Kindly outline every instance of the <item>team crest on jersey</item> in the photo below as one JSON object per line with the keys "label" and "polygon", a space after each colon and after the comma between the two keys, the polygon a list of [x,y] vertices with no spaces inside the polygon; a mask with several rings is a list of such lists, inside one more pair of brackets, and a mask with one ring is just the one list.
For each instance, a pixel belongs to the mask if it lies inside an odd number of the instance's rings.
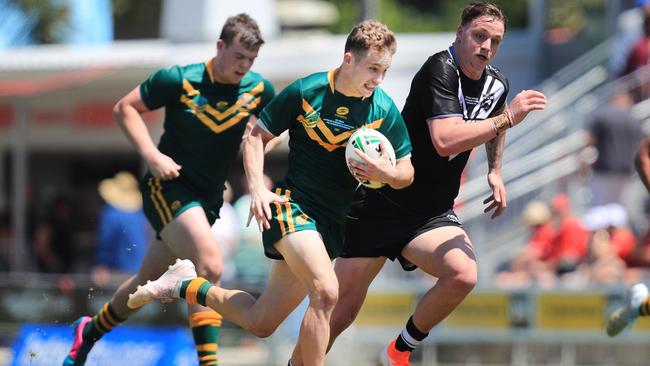
{"label": "team crest on jersey", "polygon": [[176,201],[173,201],[170,207],[173,212],[177,211],[181,206],[181,202],[178,200],[174,200]]}
{"label": "team crest on jersey", "polygon": [[305,113],[304,118],[305,123],[304,124],[306,128],[308,128],[313,129],[317,124],[320,118],[320,114],[316,111],[310,111],[312,112]]}
{"label": "team crest on jersey", "polygon": [[225,110],[228,106],[229,105],[227,101],[220,101],[216,103],[216,108],[221,111]]}
{"label": "team crest on jersey", "polygon": [[494,93],[490,93],[490,94],[484,96],[482,101],[480,103],[480,108],[486,111],[492,110],[491,109],[493,102],[494,104],[495,97]]}

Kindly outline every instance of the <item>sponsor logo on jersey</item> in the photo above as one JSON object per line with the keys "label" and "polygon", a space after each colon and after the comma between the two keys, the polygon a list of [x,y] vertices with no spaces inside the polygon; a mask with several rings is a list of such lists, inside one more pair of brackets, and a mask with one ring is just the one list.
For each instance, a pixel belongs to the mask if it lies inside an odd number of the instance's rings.
{"label": "sponsor logo on jersey", "polygon": [[225,110],[228,106],[228,102],[226,101],[220,101],[216,103],[216,108],[221,111]]}
{"label": "sponsor logo on jersey", "polygon": [[176,201],[173,201],[170,207],[173,212],[177,211],[181,206],[181,202],[178,200],[174,200]]}
{"label": "sponsor logo on jersey", "polygon": [[346,116],[349,112],[349,108],[348,108],[344,106],[341,106],[336,109],[336,115],[342,117]]}

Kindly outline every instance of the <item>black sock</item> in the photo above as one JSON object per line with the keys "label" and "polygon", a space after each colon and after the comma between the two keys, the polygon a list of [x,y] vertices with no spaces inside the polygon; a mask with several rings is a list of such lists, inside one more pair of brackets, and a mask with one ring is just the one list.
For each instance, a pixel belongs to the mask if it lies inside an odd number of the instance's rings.
{"label": "black sock", "polygon": [[428,336],[428,333],[424,333],[418,329],[415,325],[413,321],[413,317],[411,316],[408,321],[405,328],[396,339],[395,346],[396,349],[401,352],[408,351],[412,351],[420,344],[422,340]]}

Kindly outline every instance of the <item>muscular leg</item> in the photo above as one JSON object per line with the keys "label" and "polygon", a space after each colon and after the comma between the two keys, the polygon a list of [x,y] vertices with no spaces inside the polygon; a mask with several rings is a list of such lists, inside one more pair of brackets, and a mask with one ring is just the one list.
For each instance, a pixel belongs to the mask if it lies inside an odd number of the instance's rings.
{"label": "muscular leg", "polygon": [[[164,242],[177,257],[191,260],[194,264],[198,275],[214,283],[219,283],[223,267],[223,256],[219,245],[211,232],[211,227],[202,207],[196,206],[186,210],[164,227],[160,234]],[[216,353],[221,320],[221,315],[204,306],[194,304],[188,306],[189,323],[197,348],[197,353],[201,365],[218,361]]]}
{"label": "muscular leg", "polygon": [[120,285],[111,299],[110,304],[120,318],[125,319],[137,310],[132,309],[127,306],[128,295],[134,291],[138,285],[157,278],[166,270],[169,264],[173,262],[176,257],[161,241],[155,241],[149,245],[145,256],[137,274],[133,275]]}
{"label": "muscular leg", "polygon": [[[219,245],[211,232],[211,228],[202,208],[197,206],[188,209],[167,225],[161,232],[161,236],[164,242],[178,258],[189,259],[194,263],[198,276],[205,278],[213,283],[218,284],[220,279],[223,267],[223,256]],[[209,311],[211,309],[197,305],[188,305],[188,310],[190,314],[200,311]]]}
{"label": "muscular leg", "polygon": [[402,255],[425,272],[438,278],[437,282],[420,300],[413,315],[413,322],[420,331],[426,333],[445,318],[456,308],[475,286],[477,279],[477,265],[472,245],[467,235],[461,227],[447,226],[428,231],[413,239],[402,251]]}
{"label": "muscular leg", "polygon": [[[329,351],[337,337],[352,324],[361,308],[367,294],[368,287],[384,265],[386,258],[381,256],[380,258],[338,258],[335,263],[335,272],[338,279],[348,279],[343,281],[339,281],[339,299],[332,314],[330,322],[330,336],[327,350]],[[303,361],[301,355],[300,343],[294,350],[291,360],[293,366],[303,366]]]}
{"label": "muscular leg", "polygon": [[332,265],[318,233],[308,230],[293,233],[285,237],[275,245],[286,261],[276,261],[273,266],[268,286],[257,301],[244,291],[223,289],[218,287],[212,287],[208,292],[206,298],[207,305],[220,312],[227,318],[259,337],[268,337],[308,293],[310,302],[302,323],[298,342],[301,346],[302,355],[306,365],[323,365],[329,337],[329,321],[338,297],[338,285]]}

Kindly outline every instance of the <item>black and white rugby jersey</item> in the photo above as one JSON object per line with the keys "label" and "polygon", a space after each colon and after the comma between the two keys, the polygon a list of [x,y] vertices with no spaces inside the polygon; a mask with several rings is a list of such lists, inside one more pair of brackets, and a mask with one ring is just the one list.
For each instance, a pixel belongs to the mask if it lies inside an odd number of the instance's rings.
{"label": "black and white rugby jersey", "polygon": [[447,157],[440,156],[433,145],[426,120],[433,118],[442,118],[454,116],[461,116],[468,123],[492,117],[498,114],[505,105],[509,88],[507,78],[495,67],[488,65],[479,80],[473,80],[464,75],[455,60],[454,50],[452,46],[449,49],[435,54],[428,59],[414,77],[402,114],[408,129],[413,149],[412,154],[412,163],[415,169],[415,179],[412,185],[402,190],[394,190],[389,187],[381,188],[381,195],[407,212],[420,213],[436,213],[443,212],[453,207],[455,199],[458,195],[462,172],[468,160],[471,150]]}

